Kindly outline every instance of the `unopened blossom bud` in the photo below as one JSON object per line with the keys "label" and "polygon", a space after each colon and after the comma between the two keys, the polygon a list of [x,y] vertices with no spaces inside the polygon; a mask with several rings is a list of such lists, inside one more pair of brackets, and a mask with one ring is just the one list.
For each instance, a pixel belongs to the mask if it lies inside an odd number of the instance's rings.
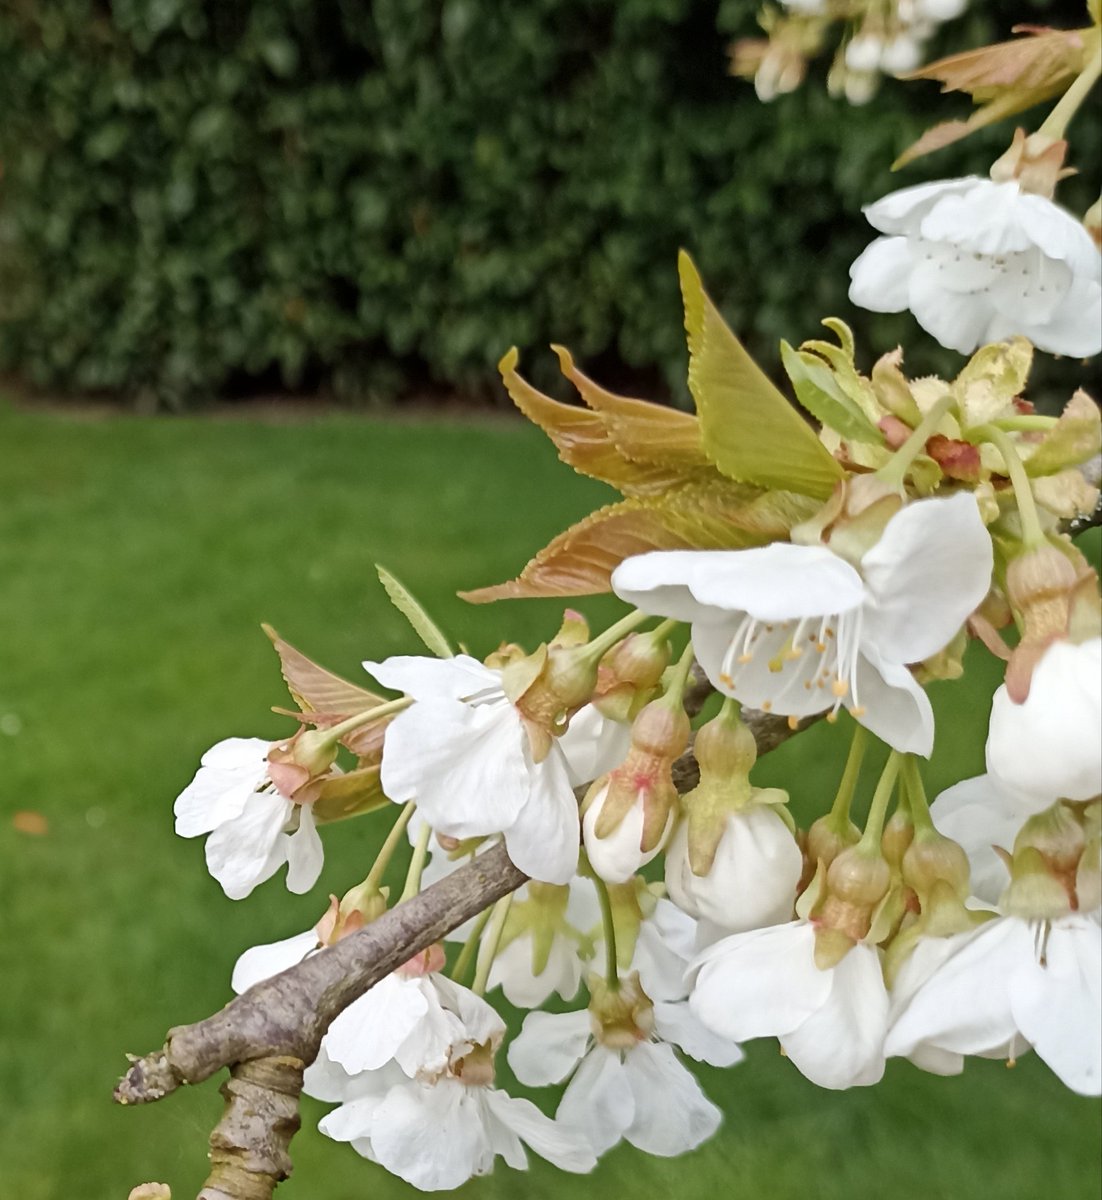
{"label": "unopened blossom bud", "polygon": [[1015,840],[1013,849],[1015,858],[1028,847],[1040,855],[1049,873],[1064,882],[1066,888],[1071,889],[1086,844],[1087,836],[1083,826],[1066,804],[1058,803],[1028,819],[1022,827]]}
{"label": "unopened blossom bud", "polygon": [[1000,908],[1008,915],[1027,919],[1052,920],[1065,915],[1072,909],[1066,884],[1051,872],[1041,853],[1032,847],[1027,846],[1014,854],[1011,866],[1011,882],[1000,899]]}
{"label": "unopened blossom bud", "polygon": [[665,878],[671,898],[690,915],[707,918],[728,930],[741,931],[789,920],[802,870],[802,855],[786,816],[787,793],[777,789],[758,789],[750,785],[749,774],[757,755],[755,739],[739,718],[736,705],[729,701],[718,716],[699,730],[694,747],[701,775],[700,783],[682,799],[683,817],[667,850]]}
{"label": "unopened blossom bud", "polygon": [[600,976],[591,976],[587,982],[591,997],[589,1009],[592,1032],[597,1041],[610,1049],[625,1050],[649,1039],[654,1030],[653,1003],[642,988],[638,972],[633,972],[627,977],[620,980],[615,988]]}
{"label": "unopened blossom bud", "polygon": [[881,852],[891,867],[897,870],[901,870],[905,855],[913,842],[915,833],[914,825],[909,814],[899,807],[885,824],[881,839]]}
{"label": "unopened blossom bud", "polygon": [[593,869],[607,882],[622,883],[658,854],[670,834],[676,815],[677,793],[672,776],[672,763],[687,747],[691,724],[679,703],[673,704],[664,699],[648,703],[632,725],[631,746],[623,763],[604,779],[594,783],[584,803],[582,830],[586,851]]}
{"label": "unopened blossom bud", "polygon": [[288,741],[274,744],[267,756],[269,778],[282,795],[299,803],[308,803],[314,798],[322,777],[328,774],[337,757],[338,744],[331,735],[321,730],[302,728]]}
{"label": "unopened blossom bud", "polygon": [[842,852],[855,845],[860,839],[860,831],[854,823],[847,819],[840,823],[831,813],[819,818],[812,824],[807,833],[805,847],[805,856],[810,869],[809,875],[814,875],[817,865],[822,862],[828,868]]}
{"label": "unopened blossom bud", "polygon": [[1071,597],[1079,581],[1079,573],[1068,557],[1053,545],[1047,543],[1029,549],[1012,560],[1006,570],[1006,593],[1010,604],[1020,615],[1022,634],[1019,644],[1011,653],[1006,676],[1008,693],[1017,704],[1028,696],[1033,670],[1040,657],[1053,640],[1066,635],[1070,618]]}
{"label": "unopened blossom bud", "polygon": [[884,858],[877,853],[871,854],[858,845],[845,850],[833,860],[826,872],[824,894],[812,918],[823,927],[836,930],[857,942],[867,935],[871,926],[873,911],[887,895],[891,884],[891,870]]}
{"label": "unopened blossom bud", "polygon": [[614,720],[627,721],[635,717],[643,705],[651,698],[670,662],[671,652],[668,637],[660,631],[649,631],[644,633],[632,633],[622,640],[601,660],[593,702],[604,715]]}
{"label": "unopened blossom bud", "polygon": [[884,45],[880,55],[879,66],[886,74],[899,75],[914,70],[921,63],[922,51],[918,39],[907,33],[899,32]]}
{"label": "unopened blossom bud", "polygon": [[372,883],[365,881],[350,890],[340,901],[335,895],[331,896],[329,908],[315,927],[319,944],[329,946],[371,923],[387,911],[388,888],[379,889]]}
{"label": "unopened blossom bud", "polygon": [[918,829],[913,841],[902,859],[902,878],[923,902],[939,883],[950,887],[963,902],[969,894],[970,870],[967,854],[955,841],[940,834],[932,827]]}
{"label": "unopened blossom bud", "polygon": [[845,65],[852,71],[863,73],[875,71],[879,65],[884,48],[884,41],[877,33],[862,31],[847,44],[844,54]]}

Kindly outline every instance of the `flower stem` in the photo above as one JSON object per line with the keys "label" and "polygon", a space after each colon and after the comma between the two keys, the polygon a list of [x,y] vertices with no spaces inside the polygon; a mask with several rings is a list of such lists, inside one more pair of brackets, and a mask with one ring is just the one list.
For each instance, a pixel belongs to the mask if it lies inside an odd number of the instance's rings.
{"label": "flower stem", "polygon": [[874,794],[863,834],[857,848],[863,854],[880,854],[880,846],[887,809],[898,777],[903,756],[897,751],[893,750],[887,760]]}
{"label": "flower stem", "polygon": [[925,448],[926,443],[936,430],[942,419],[954,402],[952,396],[946,396],[937,401],[886,465],[876,472],[876,477],[884,483],[902,490],[905,476],[913,461]]}
{"label": "flower stem", "polygon": [[475,923],[458,956],[450,973],[450,978],[456,982],[461,982],[478,948],[481,935],[493,911],[492,906],[487,908],[476,918]]}
{"label": "flower stem", "polygon": [[640,625],[650,619],[650,614],[644,613],[638,610],[634,610],[587,643],[586,649],[594,660],[598,660],[621,639]]}
{"label": "flower stem", "polygon": [[863,725],[855,723],[853,736],[842,778],[830,814],[831,824],[837,829],[843,829],[849,824],[851,803],[855,791],[868,741],[868,733]]}
{"label": "flower stem", "polygon": [[404,805],[380,849],[363,885],[367,889],[377,890],[389,863],[408,825],[416,806],[414,801],[409,801]]}
{"label": "flower stem", "polygon": [[1102,47],[1100,47],[1048,115],[1036,132],[1057,140],[1063,138],[1068,124],[1102,74]]}
{"label": "flower stem", "polygon": [[427,820],[421,829],[411,857],[404,888],[399,899],[399,904],[417,895],[420,890],[421,878],[427,854],[428,844],[433,831]]}
{"label": "flower stem", "polygon": [[1059,418],[1037,414],[1022,414],[1017,416],[997,419],[990,424],[1005,431],[1049,431],[1057,425]]}
{"label": "flower stem", "polygon": [[694,652],[693,645],[690,639],[674,668],[663,699],[668,699],[671,704],[678,707],[682,705],[683,696],[694,661]]}
{"label": "flower stem", "polygon": [[403,696],[365,710],[323,731],[334,744],[346,734],[383,717],[398,712],[407,707],[413,702],[411,698]]}
{"label": "flower stem", "polygon": [[619,972],[615,925],[609,893],[605,881],[594,872],[592,877],[599,899],[605,943],[606,971],[606,981],[610,991],[615,992],[619,990]]}
{"label": "flower stem", "polygon": [[902,771],[904,789],[909,801],[909,808],[912,822],[917,830],[928,832],[935,831],[929,809],[929,805],[922,780],[917,760],[913,755],[906,755],[903,762]]}
{"label": "flower stem", "polygon": [[496,902],[492,909],[484,935],[479,945],[475,976],[471,990],[477,995],[482,996],[485,992],[490,972],[501,938],[513,898],[513,893],[509,893]]}
{"label": "flower stem", "polygon": [[990,441],[1000,452],[1013,488],[1021,520],[1025,547],[1045,544],[1046,540],[1039,518],[1030,482],[1012,439],[1004,430],[993,424],[985,424],[969,432],[968,441]]}

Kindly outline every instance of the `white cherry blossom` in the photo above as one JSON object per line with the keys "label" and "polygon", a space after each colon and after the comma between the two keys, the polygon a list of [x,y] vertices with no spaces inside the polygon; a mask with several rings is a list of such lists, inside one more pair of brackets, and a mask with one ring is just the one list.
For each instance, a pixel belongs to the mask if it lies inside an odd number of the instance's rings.
{"label": "white cherry blossom", "polygon": [[1070,1089],[1085,1095],[1102,1094],[1102,931],[1096,914],[1072,913],[1048,922],[1007,915],[988,922],[976,930],[952,936],[928,952],[942,959],[932,970],[921,962],[914,970],[926,970],[926,977],[914,987],[900,971],[901,1001],[895,1005],[885,1049],[888,1056],[909,1056],[926,1067],[931,1060],[951,1065],[955,1056],[1013,1054],[1023,1038]]}
{"label": "white cherry blossom", "polygon": [[815,927],[805,920],[732,935],[706,948],[693,963],[694,981],[689,1010],[710,1030],[739,1043],[759,1037],[777,1037],[788,1058],[811,1081],[823,1087],[837,1089],[875,1084],[883,1076],[889,1000],[876,948],[859,942],[834,966],[822,971],[814,964]]}
{"label": "white cherry blossom", "polygon": [[665,853],[665,879],[672,901],[692,915],[707,920],[733,933],[789,921],[792,916],[797,887],[803,870],[803,856],[790,829],[770,804],[750,804],[726,816],[726,827],[718,843],[712,870],[705,876],[695,876],[690,865],[688,843],[689,829],[687,820],[680,823]]}
{"label": "white cherry blossom", "polygon": [[739,551],[658,551],[627,559],[612,574],[615,593],[642,610],[691,622],[694,650],[709,679],[721,691],[755,708],[800,717],[846,706],[863,725],[898,750],[929,756],[933,743],[933,715],[928,699],[906,666],[935,654],[950,641],[989,589],[993,558],[991,542],[970,492],[948,498],[922,500],[907,505],[888,522],[881,537],[855,567],[826,547],[781,543]]}
{"label": "white cherry blossom", "polygon": [[230,899],[243,899],[287,863],[287,889],[302,894],[314,886],[323,866],[323,850],[310,805],[295,803],[279,792],[269,776],[267,757],[273,743],[259,739],[228,738],[204,753],[196,776],[175,801],[175,832],[187,838],[208,834],[205,853],[208,869]]}
{"label": "white cherry blossom", "polygon": [[1099,752],[1099,731],[1102,726],[1102,637],[1076,644],[1065,640],[1054,641],[1044,652],[1033,671],[1029,694],[1022,704],[1013,703],[1004,684],[994,693],[986,751],[988,772],[1007,789],[1033,797],[1033,812],[1044,809],[1058,797],[1077,801],[1088,800],[1102,793],[1102,756]]}
{"label": "white cherry blossom", "polygon": [[319,1130],[335,1140],[350,1142],[356,1151],[422,1190],[451,1190],[474,1176],[488,1174],[497,1155],[516,1169],[527,1167],[526,1145],[562,1170],[585,1173],[594,1167],[596,1159],[585,1138],[542,1114],[530,1101],[511,1097],[493,1086],[493,1056],[506,1028],[492,1008],[468,990],[451,984],[450,1012],[459,1019],[443,1060],[422,1061],[410,1075],[395,1061],[351,1074],[315,1065],[306,1072],[312,1095],[343,1101],[319,1123]]}
{"label": "white cherry blossom", "polygon": [[[695,1148],[715,1132],[723,1118],[719,1109],[706,1097],[692,1074],[679,1060],[668,1042],[641,1040],[623,1050],[604,1045],[594,1038],[588,1010],[559,1014],[536,1012],[527,1015],[521,1033],[509,1044],[508,1061],[519,1081],[534,1086],[557,1084],[572,1075],[556,1114],[557,1122],[584,1135],[598,1156],[623,1139],[647,1153],[670,1157]],[[656,1036],[685,1045],[688,1053],[711,1054],[717,1065],[730,1065],[742,1056],[738,1048],[706,1031],[685,1012],[683,1025],[663,1019],[656,1004],[654,1015]]]}
{"label": "white cherry blossom", "polygon": [[380,780],[386,793],[396,804],[414,800],[436,832],[459,839],[502,833],[512,862],[535,879],[566,884],[575,872],[580,842],[579,816],[566,758],[555,740],[543,760],[536,763],[522,716],[503,691],[501,673],[464,654],[452,658],[392,657],[381,663],[366,662],[363,666],[385,686],[407,693],[415,702],[395,718],[386,731]]}
{"label": "white cherry blossom", "polygon": [[1016,181],[998,182],[974,176],[913,186],[891,193],[863,210],[872,225],[886,235],[872,242],[851,266],[850,300],[862,307],[880,312],[912,311],[919,324],[943,345],[967,354],[981,345],[1021,334],[1045,351],[1082,357],[1102,351],[1102,275],[1099,253],[1086,229],[1073,215],[1042,196],[1023,192]]}

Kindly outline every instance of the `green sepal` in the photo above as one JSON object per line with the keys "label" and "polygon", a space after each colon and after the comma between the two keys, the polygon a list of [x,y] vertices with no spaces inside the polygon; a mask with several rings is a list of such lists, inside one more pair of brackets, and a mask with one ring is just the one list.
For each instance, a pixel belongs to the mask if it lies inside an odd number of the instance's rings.
{"label": "green sepal", "polygon": [[428,649],[439,658],[446,658],[454,656],[454,651],[446,637],[422,606],[396,577],[385,568],[376,564],[377,574],[393,605],[407,620],[415,632]]}
{"label": "green sepal", "polygon": [[884,435],[868,418],[857,404],[845,392],[836,380],[832,371],[812,354],[796,351],[788,342],[781,340],[782,363],[792,383],[798,401],[815,418],[849,440],[878,445],[884,445]]}

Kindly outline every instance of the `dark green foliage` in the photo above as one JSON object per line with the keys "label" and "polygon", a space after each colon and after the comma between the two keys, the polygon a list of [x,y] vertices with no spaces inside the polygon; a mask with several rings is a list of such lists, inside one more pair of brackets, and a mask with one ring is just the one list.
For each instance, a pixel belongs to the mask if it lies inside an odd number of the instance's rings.
{"label": "dark green foliage", "polygon": [[[682,396],[685,355],[675,268],[676,248],[689,248],[734,326],[772,369],[778,340],[814,336],[820,314],[855,315],[859,341],[873,351],[887,348],[914,325],[851,313],[845,301],[848,264],[870,238],[858,207],[897,185],[983,168],[1009,129],[892,178],[889,162],[935,115],[957,115],[967,101],[939,98],[934,85],[889,86],[863,110],[830,100],[819,82],[770,106],[759,105],[750,86],[726,76],[725,46],[733,34],[754,34],[754,5],[673,0],[375,0],[239,0],[6,0],[0,10],[0,363],[43,385],[119,391],[169,404],[242,384],[329,385],[348,397],[405,391],[429,379],[468,390],[487,389],[503,350],[558,340],[609,369],[660,370]],[[962,25],[955,36],[967,45],[1038,15],[1028,3]],[[1078,6],[1068,5],[1063,24],[1080,22]],[[946,354],[918,367],[957,362]]]}

